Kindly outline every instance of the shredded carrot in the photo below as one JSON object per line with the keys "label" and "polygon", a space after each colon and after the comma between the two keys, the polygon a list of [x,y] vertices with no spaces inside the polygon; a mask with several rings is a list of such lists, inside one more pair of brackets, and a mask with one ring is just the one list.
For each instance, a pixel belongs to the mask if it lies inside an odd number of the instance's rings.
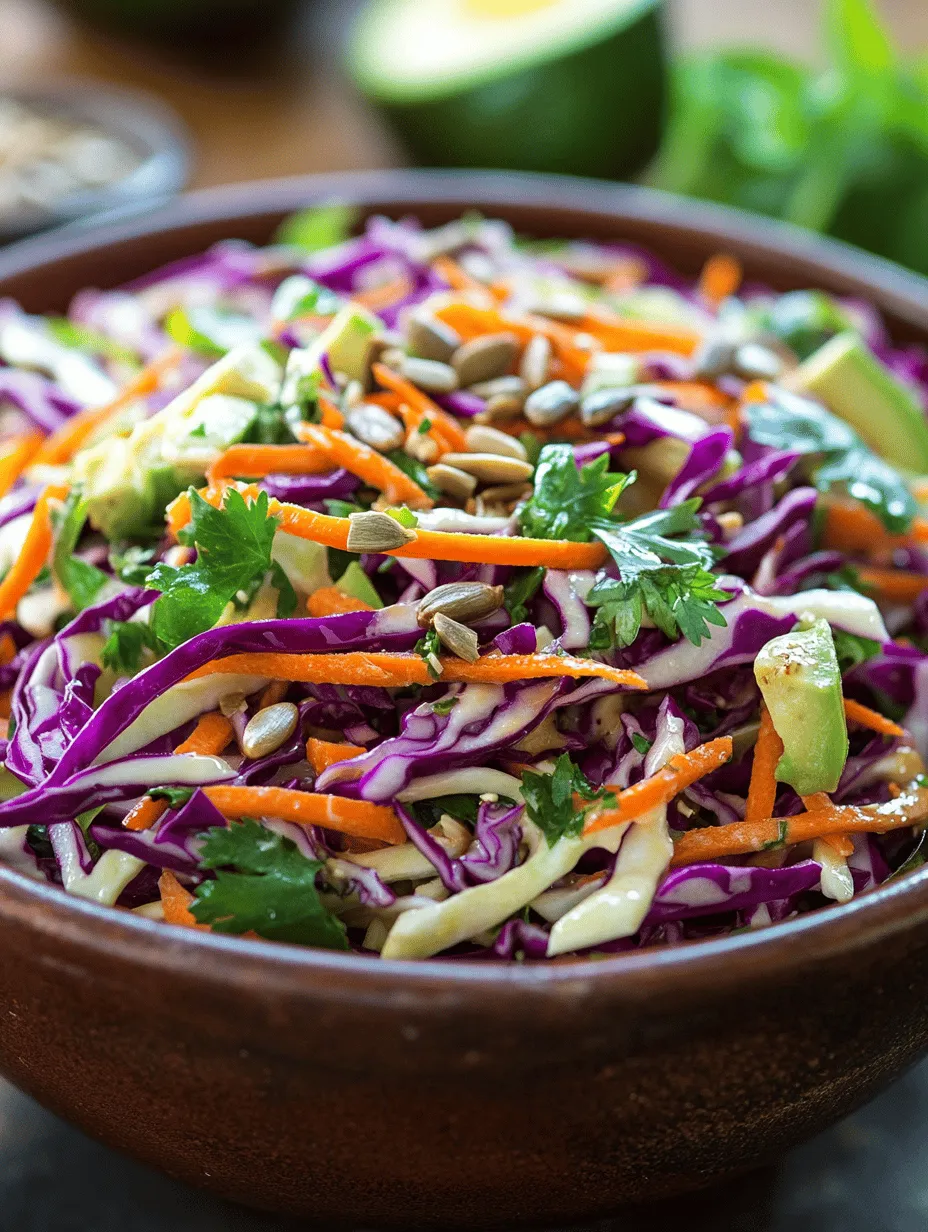
{"label": "shredded carrot", "polygon": [[906,571],[865,566],[854,566],[860,581],[878,598],[890,603],[905,604],[913,604],[928,587],[928,575]]}
{"label": "shredded carrot", "polygon": [[0,620],[14,617],[19,602],[32,585],[45,565],[53,544],[53,535],[50,516],[50,502],[65,499],[69,490],[67,485],[60,484],[47,486],[40,495],[33,512],[30,526],[21,553],[0,583]]}
{"label": "shredded carrot", "polygon": [[[845,858],[853,854],[854,848],[853,841],[848,834],[837,833],[823,836],[818,840],[830,848],[838,856]],[[832,802],[827,793],[816,793],[807,797],[802,797],[803,803],[809,813],[832,807]]]}
{"label": "shredded carrot", "polygon": [[[502,537],[464,533],[419,530],[415,541],[383,554],[405,558],[456,561],[466,563],[531,566],[571,570],[594,570],[606,563],[607,553],[603,544],[515,537]],[[330,547],[346,550],[350,520],[330,516],[272,499],[269,503],[270,514],[279,518],[281,531]],[[190,506],[187,494],[183,493],[167,507],[167,527],[174,536],[191,522]],[[213,487],[201,490],[200,495],[216,507],[221,507],[225,489]],[[258,491],[256,487],[239,488],[246,497],[256,498]]]}
{"label": "shredded carrot", "polygon": [[845,715],[848,720],[880,734],[891,737],[904,737],[907,733],[901,726],[870,708],[856,701],[849,699],[844,699],[844,706]]}
{"label": "shredded carrot", "polygon": [[9,633],[4,633],[0,639],[0,665],[5,665],[10,663],[15,658],[17,651],[16,644]]}
{"label": "shredded carrot", "polygon": [[730,737],[721,737],[697,747],[689,753],[677,754],[655,775],[617,793],[615,806],[594,814],[584,828],[583,835],[587,836],[616,825],[633,820],[672,800],[683,790],[727,762],[732,757],[732,741]]}
{"label": "shredded carrot", "polygon": [[732,432],[734,445],[738,447],[743,431],[743,422],[740,408],[737,403],[733,402],[728,408],[725,413],[725,422]]}
{"label": "shredded carrot", "polygon": [[234,444],[216,458],[207,472],[207,480],[211,485],[232,477],[260,478],[270,474],[326,474],[334,468],[327,452],[308,444],[283,445]]}
{"label": "shredded carrot", "polygon": [[359,756],[366,751],[362,746],[358,746],[348,743],[332,742],[312,737],[307,740],[306,747],[307,760],[317,775],[333,764]]}
{"label": "shredded carrot", "polygon": [[351,298],[374,313],[390,307],[406,297],[413,288],[408,275],[403,274],[384,284],[366,291],[353,292]]}
{"label": "shredded carrot", "polygon": [[699,291],[703,299],[713,308],[717,308],[727,299],[736,294],[743,280],[743,270],[739,260],[729,254],[719,253],[707,260],[702,270],[699,281]]}
{"label": "shredded carrot", "polygon": [[487,296],[488,290],[487,286],[471,276],[450,256],[443,254],[435,258],[432,263],[433,269],[453,290],[460,292],[469,292],[478,293],[483,296]]}
{"label": "shredded carrot", "polygon": [[373,374],[378,383],[399,396],[400,402],[410,406],[420,419],[427,418],[448,442],[451,449],[456,452],[462,452],[468,449],[465,433],[455,419],[409,381],[383,364],[377,363],[373,365]]}
{"label": "shredded carrot", "polygon": [[365,483],[382,491],[388,500],[398,503],[404,503],[417,508],[431,508],[433,503],[423,489],[386,457],[356,438],[341,431],[316,424],[302,424],[299,429],[300,437],[326,455],[333,464],[343,467],[361,479]]}
{"label": "shredded carrot", "polygon": [[720,391],[710,383],[699,381],[681,381],[659,381],[648,388],[654,388],[656,392],[673,397],[678,407],[700,415],[714,414],[717,418],[719,412],[724,412],[726,418],[737,406],[735,400]]}
{"label": "shredded carrot", "polygon": [[7,493],[39,452],[44,438],[40,432],[32,431],[3,442],[3,455],[0,459],[0,498]]}
{"label": "shredded carrot", "polygon": [[57,465],[67,462],[82,448],[89,438],[113,416],[137,399],[147,396],[158,389],[165,375],[180,364],[184,353],[180,347],[171,347],[139,372],[112,401],[101,407],[85,409],[72,416],[64,425],[46,439],[35,460],[39,463]]}
{"label": "shredded carrot", "polygon": [[825,521],[823,531],[823,546],[842,551],[872,554],[904,546],[912,541],[923,544],[928,543],[928,519],[915,517],[910,531],[907,535],[894,535],[888,532],[878,517],[865,506],[854,501],[829,498],[825,505]]}
{"label": "shredded carrot", "polygon": [[334,586],[320,588],[309,596],[306,607],[311,617],[323,617],[351,612],[375,610],[370,605],[361,600],[349,595]]}
{"label": "shredded carrot", "polygon": [[[219,712],[212,712],[201,717],[191,735],[174,750],[176,754],[194,753],[217,756],[223,752],[231,740],[234,733],[230,721]],[[167,801],[153,799],[149,796],[144,796],[125,817],[123,824],[126,829],[133,831],[147,830],[152,827],[168,808]]]}
{"label": "shredded carrot", "polygon": [[928,815],[928,791],[912,787],[897,799],[887,803],[859,807],[833,804],[788,818],[769,817],[757,822],[738,822],[723,826],[709,826],[685,832],[676,842],[672,864],[676,866],[759,852],[769,847],[794,844],[837,834],[861,832],[881,833],[917,824]]}
{"label": "shredded carrot", "polygon": [[318,401],[321,417],[320,422],[325,428],[342,429],[345,423],[345,417],[332,399],[323,392],[319,392]]}
{"label": "shredded carrot", "polygon": [[758,821],[773,814],[777,785],[776,774],[777,766],[783,751],[783,743],[776,731],[767,707],[762,705],[758,737],[755,746],[753,763],[745,814],[745,821]]}
{"label": "shredded carrot", "polygon": [[199,925],[189,909],[195,897],[182,886],[173,872],[165,870],[158,881],[165,923],[195,928],[204,931],[210,931],[208,925]]}
{"label": "shredded carrot", "polygon": [[741,401],[743,405],[761,404],[769,400],[769,391],[768,384],[763,381],[753,381],[746,386],[742,393]]}
{"label": "shredded carrot", "polygon": [[204,787],[204,792],[217,809],[227,818],[236,819],[268,816],[304,825],[318,825],[357,837],[397,844],[406,841],[405,831],[391,808],[339,796],[313,793],[277,787],[218,786]]}
{"label": "shredded carrot", "polygon": [[0,692],[0,719],[9,720],[11,716],[12,694],[12,690],[8,689]]}

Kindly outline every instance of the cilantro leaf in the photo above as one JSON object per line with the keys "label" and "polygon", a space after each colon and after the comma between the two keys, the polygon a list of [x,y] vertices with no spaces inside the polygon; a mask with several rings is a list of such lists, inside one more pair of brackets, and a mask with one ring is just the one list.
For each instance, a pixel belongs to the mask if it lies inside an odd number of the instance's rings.
{"label": "cilantro leaf", "polygon": [[424,659],[430,675],[435,679],[439,679],[441,675],[440,655],[442,650],[440,639],[434,629],[430,629],[414,646],[414,652],[418,654]]}
{"label": "cilantro leaf", "polygon": [[541,450],[535,472],[533,493],[520,510],[521,530],[528,537],[547,539],[566,539],[585,543],[592,537],[591,525],[594,520],[609,518],[621,493],[634,477],[626,474],[609,472],[609,455],[604,454],[578,469],[572,447],[568,444],[550,444]]}
{"label": "cilantro leaf", "polygon": [[207,831],[199,859],[202,869],[218,869],[216,878],[199,884],[191,910],[196,920],[218,932],[240,934],[250,931],[272,940],[343,950],[348,948],[344,925],[325,909],[316,887],[316,878],[324,863],[306,858],[293,842],[250,820]]}
{"label": "cilantro leaf", "polygon": [[588,808],[577,808],[574,799],[575,793],[590,802],[597,802],[609,807],[615,804],[615,796],[603,788],[594,788],[566,752],[557,759],[554,772],[549,775],[525,770],[522,779],[523,795],[528,816],[542,831],[549,846],[553,846],[559,839],[578,836],[582,831]]}
{"label": "cilantro leaf", "polygon": [[395,449],[388,452],[386,456],[434,500],[441,498],[441,493],[432,482],[427,473],[425,466],[402,449]]}
{"label": "cilantro leaf", "polygon": [[75,551],[87,520],[87,504],[77,489],[72,489],[64,503],[63,508],[51,515],[55,528],[55,544],[52,557],[52,571],[55,578],[68,595],[75,610],[79,612],[91,604],[100,590],[109,579],[101,570],[76,556]]}
{"label": "cilantro leaf", "polygon": [[153,566],[157,562],[158,548],[130,545],[121,550],[117,546],[111,549],[109,558],[110,564],[121,580],[132,586],[144,586]]}
{"label": "cilantro leaf", "polygon": [[271,548],[278,521],[268,513],[269,501],[263,490],[250,505],[238,491],[230,488],[222,509],[215,509],[191,488],[191,524],[179,537],[184,543],[196,545],[198,555],[194,563],[176,567],[161,563],[148,576],[146,586],[163,592],[152,608],[151,625],[160,642],[169,650],[214,626],[228,603],[242,593],[250,597],[272,567]]}
{"label": "cilantro leaf", "polygon": [[636,751],[645,756],[651,749],[653,742],[636,732],[631,732],[631,741]]}
{"label": "cilantro leaf", "polygon": [[475,795],[458,794],[436,797],[416,803],[413,807],[414,815],[421,825],[430,828],[438,823],[442,815],[446,814],[463,823],[475,825],[478,817],[479,799]]}
{"label": "cilantro leaf", "polygon": [[168,786],[152,788],[147,794],[152,800],[165,800],[172,809],[178,809],[190,801],[196,789],[191,787],[172,787]]}
{"label": "cilantro leaf", "polygon": [[842,675],[848,672],[854,667],[875,657],[881,652],[881,647],[879,642],[859,636],[838,628],[833,628],[832,632],[836,655]]}
{"label": "cilantro leaf", "polygon": [[139,671],[144,648],[158,650],[157,641],[148,624],[133,621],[129,622],[111,621],[109,625],[109,635],[102,649],[101,660],[104,666],[121,675],[133,675]]}
{"label": "cilantro leaf", "polygon": [[535,595],[542,583],[545,571],[543,567],[538,566],[519,572],[504,588],[504,605],[510,616],[512,623],[516,624],[526,621],[528,617],[526,605]]}

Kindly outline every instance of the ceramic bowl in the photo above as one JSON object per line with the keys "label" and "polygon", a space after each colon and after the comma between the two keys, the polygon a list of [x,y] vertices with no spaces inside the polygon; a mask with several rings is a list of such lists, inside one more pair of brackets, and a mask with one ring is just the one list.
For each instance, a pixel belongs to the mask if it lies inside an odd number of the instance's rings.
{"label": "ceramic bowl", "polygon": [[[409,1227],[582,1221],[632,1202],[684,1192],[765,1162],[854,1109],[917,1058],[928,1044],[928,869],[860,899],[751,934],[586,962],[504,966],[463,961],[387,962],[177,930],[74,899],[6,870],[0,875],[0,1071],[55,1112],[104,1141],[193,1184],[246,1203],[342,1224]],[[475,207],[534,235],[633,239],[690,273],[720,247],[739,255],[751,277],[781,288],[819,287],[872,300],[901,339],[928,334],[928,284],[878,260],[782,227],[635,189],[526,176],[406,172],[282,182],[200,194],[97,231],[43,238],[0,254],[0,295],[14,295],[30,310],[62,309],[83,285],[111,286],[228,237],[265,242],[283,215],[308,203],[336,198],[396,216],[411,213],[434,225]]]}

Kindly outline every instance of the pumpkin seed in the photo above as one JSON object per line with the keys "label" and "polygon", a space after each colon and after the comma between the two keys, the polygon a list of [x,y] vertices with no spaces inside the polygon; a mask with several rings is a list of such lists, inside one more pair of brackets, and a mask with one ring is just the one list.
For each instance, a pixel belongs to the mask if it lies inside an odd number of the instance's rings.
{"label": "pumpkin seed", "polygon": [[474,425],[466,431],[465,437],[468,448],[476,453],[483,453],[515,458],[527,462],[527,451],[518,439],[506,433],[485,425]]}
{"label": "pumpkin seed", "polygon": [[432,590],[420,601],[417,611],[417,621],[422,628],[428,627],[438,613],[464,624],[477,621],[498,611],[503,605],[504,595],[503,586],[494,586],[479,582],[455,582],[442,585]]}
{"label": "pumpkin seed", "polygon": [[534,469],[530,463],[517,458],[485,453],[446,453],[442,460],[446,465],[453,466],[470,474],[483,483],[508,484],[527,480],[532,476]]}
{"label": "pumpkin seed", "polygon": [[280,702],[258,711],[247,724],[242,735],[241,747],[245,756],[250,759],[266,756],[276,751],[291,737],[296,729],[299,717],[298,708],[291,702]]}
{"label": "pumpkin seed", "polygon": [[543,335],[537,334],[531,338],[524,350],[520,367],[520,375],[530,392],[539,388],[547,382],[549,373],[553,350],[550,340]]}
{"label": "pumpkin seed", "polygon": [[427,474],[432,483],[444,494],[464,502],[474,491],[478,482],[475,477],[455,467],[440,463],[427,467]]}
{"label": "pumpkin seed", "polygon": [[513,363],[518,352],[518,341],[514,334],[500,333],[476,338],[458,348],[451,360],[461,385],[466,387],[504,375]]}
{"label": "pumpkin seed", "polygon": [[389,551],[415,541],[417,537],[415,532],[403,526],[386,512],[366,511],[349,514],[349,529],[346,547],[349,552],[360,553],[379,553]]}
{"label": "pumpkin seed", "polygon": [[385,452],[402,447],[405,439],[405,429],[402,423],[383,408],[371,403],[361,403],[346,412],[346,425],[353,434],[364,443],[381,452]]}
{"label": "pumpkin seed", "polygon": [[776,381],[782,374],[784,366],[782,359],[772,350],[758,343],[750,342],[738,347],[733,357],[732,370],[738,376],[747,381],[760,380]]}
{"label": "pumpkin seed", "polygon": [[430,314],[422,312],[413,314],[408,322],[407,333],[409,348],[412,355],[424,359],[447,363],[462,343],[460,335],[452,328]]}
{"label": "pumpkin seed", "polygon": [[450,365],[433,360],[406,355],[403,359],[400,370],[405,378],[424,391],[434,393],[450,393],[458,387],[458,375]]}
{"label": "pumpkin seed", "polygon": [[479,655],[479,646],[478,637],[475,631],[440,612],[433,617],[432,625],[442,644],[455,655],[469,662],[475,662]]}
{"label": "pumpkin seed", "polygon": [[637,387],[629,386],[610,389],[601,389],[587,396],[581,401],[580,412],[582,422],[588,426],[599,426],[608,422],[617,415],[629,409],[641,390]]}
{"label": "pumpkin seed", "polygon": [[558,380],[542,386],[529,395],[525,403],[524,410],[525,417],[531,423],[537,426],[547,426],[557,423],[577,410],[580,401],[576,392],[566,381]]}

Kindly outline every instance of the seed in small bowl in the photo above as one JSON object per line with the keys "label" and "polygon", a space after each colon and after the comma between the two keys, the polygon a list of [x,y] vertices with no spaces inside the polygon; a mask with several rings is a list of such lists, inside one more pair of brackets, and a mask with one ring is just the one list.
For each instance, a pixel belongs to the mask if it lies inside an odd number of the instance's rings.
{"label": "seed in small bowl", "polygon": [[383,408],[371,403],[362,403],[349,410],[346,414],[346,425],[353,434],[364,443],[381,452],[385,452],[402,447],[405,439],[405,429],[402,423]]}
{"label": "seed in small bowl", "polygon": [[422,628],[428,627],[439,613],[462,623],[475,622],[498,611],[503,606],[504,592],[502,587],[479,582],[454,582],[444,584],[432,590],[420,601],[417,611],[417,621]]}
{"label": "seed in small bowl", "polygon": [[528,462],[517,458],[485,453],[447,453],[443,458],[444,463],[471,474],[480,482],[500,484],[524,481],[531,477],[535,468]]}
{"label": "seed in small bowl", "polygon": [[528,455],[521,441],[507,433],[486,425],[478,424],[469,428],[464,435],[468,448],[475,453],[495,454],[527,461]]}
{"label": "seed in small bowl", "polygon": [[430,480],[443,494],[465,502],[473,493],[477,485],[477,481],[475,477],[455,467],[442,463],[437,463],[427,468],[427,473]]}
{"label": "seed in small bowl", "polygon": [[260,710],[253,716],[244,729],[241,743],[242,751],[247,758],[254,759],[266,756],[276,751],[290,738],[296,729],[299,716],[298,708],[290,702],[280,702]]}
{"label": "seed in small bowl", "polygon": [[514,334],[502,333],[476,338],[458,348],[451,360],[461,385],[467,387],[501,376],[508,372],[518,353],[518,341]]}
{"label": "seed in small bowl", "polygon": [[424,391],[432,393],[450,393],[458,387],[458,376],[454,368],[447,364],[432,360],[406,355],[403,359],[400,369],[403,376]]}
{"label": "seed in small bowl", "polygon": [[529,395],[525,403],[524,413],[527,420],[537,426],[548,426],[559,422],[577,410],[579,404],[577,392],[564,380],[556,380],[540,387]]}

